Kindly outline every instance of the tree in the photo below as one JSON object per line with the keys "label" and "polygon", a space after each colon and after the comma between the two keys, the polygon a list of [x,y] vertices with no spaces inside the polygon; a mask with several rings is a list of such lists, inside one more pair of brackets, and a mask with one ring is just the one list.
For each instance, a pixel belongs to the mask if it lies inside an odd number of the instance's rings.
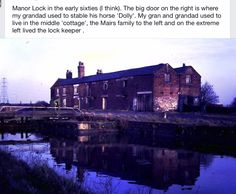
{"label": "tree", "polygon": [[219,96],[217,96],[214,90],[213,85],[212,85],[207,82],[205,82],[201,87],[201,103],[204,107],[205,106],[209,104],[215,104],[219,102]]}
{"label": "tree", "polygon": [[232,102],[230,106],[232,107],[236,107],[236,97],[235,97]]}

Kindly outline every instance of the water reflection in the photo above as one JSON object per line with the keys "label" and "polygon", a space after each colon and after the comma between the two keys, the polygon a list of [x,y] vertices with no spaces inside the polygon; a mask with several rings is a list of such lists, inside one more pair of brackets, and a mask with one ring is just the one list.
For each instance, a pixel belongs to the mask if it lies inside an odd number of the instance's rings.
{"label": "water reflection", "polygon": [[[55,139],[51,139],[50,144],[51,153],[57,163],[65,163],[67,171],[71,169],[73,164],[77,166],[77,177],[80,181],[84,179],[84,169],[90,169],[94,171],[113,176],[119,177],[126,180],[133,180],[133,183],[150,186],[154,188],[165,190],[170,186],[174,184],[185,185],[194,185],[196,180],[200,173],[200,154],[196,152],[181,150],[182,149],[176,150],[164,148],[150,147],[143,145],[120,143],[99,143],[98,140],[95,144],[88,136],[78,138],[81,141],[72,141]],[[103,139],[102,137],[92,137],[96,140]]]}
{"label": "water reflection", "polygon": [[[59,138],[51,138],[50,140],[38,141],[41,137],[34,134],[6,134],[1,142],[0,149],[5,149],[27,162],[27,163],[45,161],[59,174],[66,177],[75,180],[84,187],[88,188],[96,193],[155,193],[159,194],[165,192],[169,194],[198,193],[232,193],[235,189],[236,159],[232,157],[218,156],[185,149],[182,147],[173,147],[174,143],[170,147],[164,146],[154,146],[153,141],[141,141],[137,141],[137,138],[133,141],[132,137],[124,136],[109,133],[100,135],[84,136],[80,136],[75,140],[71,140]],[[35,137],[36,141],[32,141]],[[31,137],[33,139],[28,141]]]}
{"label": "water reflection", "polygon": [[1,132],[1,135],[0,142],[9,141],[30,141],[41,140],[42,138],[42,136],[38,134],[25,132],[17,133],[5,133]]}

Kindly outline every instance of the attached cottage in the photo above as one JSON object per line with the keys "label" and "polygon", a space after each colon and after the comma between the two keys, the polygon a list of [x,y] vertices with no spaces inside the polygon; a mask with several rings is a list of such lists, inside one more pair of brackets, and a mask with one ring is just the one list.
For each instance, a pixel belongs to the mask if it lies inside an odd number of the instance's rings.
{"label": "attached cottage", "polygon": [[178,110],[182,111],[185,106],[190,107],[199,106],[199,101],[201,82],[201,77],[193,67],[184,65],[178,68],[173,68],[168,64],[162,64],[108,73],[102,73],[102,70],[97,70],[96,75],[85,76],[85,67],[83,63],[79,61],[78,70],[78,78],[72,78],[72,72],[67,70],[66,75],[66,79],[58,79],[51,88],[51,104],[54,105],[64,107],[76,107],[80,109],[124,110],[143,111],[159,111]]}

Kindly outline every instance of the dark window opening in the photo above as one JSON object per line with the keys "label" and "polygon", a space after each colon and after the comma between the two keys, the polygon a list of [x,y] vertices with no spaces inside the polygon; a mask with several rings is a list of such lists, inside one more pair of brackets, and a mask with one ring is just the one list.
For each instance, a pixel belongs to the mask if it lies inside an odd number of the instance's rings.
{"label": "dark window opening", "polygon": [[129,80],[123,80],[123,84],[122,82],[124,88],[127,87],[127,81]]}
{"label": "dark window opening", "polygon": [[108,90],[108,83],[104,83],[103,86],[103,90]]}

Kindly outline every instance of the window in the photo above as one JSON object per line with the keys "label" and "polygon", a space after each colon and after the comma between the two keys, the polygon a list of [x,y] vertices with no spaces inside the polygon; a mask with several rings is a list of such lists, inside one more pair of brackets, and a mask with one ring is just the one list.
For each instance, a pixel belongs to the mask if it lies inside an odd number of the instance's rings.
{"label": "window", "polygon": [[59,88],[56,88],[56,96],[59,96]]}
{"label": "window", "polygon": [[195,97],[193,102],[194,106],[200,105],[199,104],[199,98],[197,97]]}
{"label": "window", "polygon": [[88,84],[86,84],[86,93],[88,97],[89,95],[90,88]]}
{"label": "window", "polygon": [[63,88],[62,93],[63,96],[66,96],[66,88]]}
{"label": "window", "polygon": [[164,79],[166,83],[169,83],[170,81],[170,74],[165,73],[164,75]]}
{"label": "window", "polygon": [[66,104],[66,99],[63,99],[63,107],[64,107],[68,106]]}
{"label": "window", "polygon": [[85,99],[85,103],[88,104],[89,102],[89,100],[87,96]]}
{"label": "window", "polygon": [[191,84],[192,82],[191,75],[186,75],[186,84]]}
{"label": "window", "polygon": [[108,83],[106,81],[103,85],[103,90],[108,90]]}
{"label": "window", "polygon": [[74,85],[74,95],[77,95],[79,92],[79,85]]}
{"label": "window", "polygon": [[127,87],[127,81],[129,80],[123,80],[122,84],[124,88]]}
{"label": "window", "polygon": [[66,88],[63,88],[63,94],[66,94]]}

